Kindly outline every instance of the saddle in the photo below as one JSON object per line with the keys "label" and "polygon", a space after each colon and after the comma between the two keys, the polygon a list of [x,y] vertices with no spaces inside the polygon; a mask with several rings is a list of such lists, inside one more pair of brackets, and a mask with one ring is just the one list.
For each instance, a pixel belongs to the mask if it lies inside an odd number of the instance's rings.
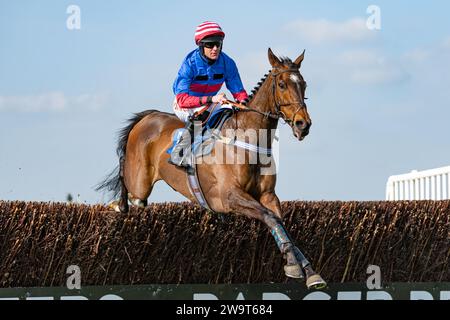
{"label": "saddle", "polygon": [[232,108],[227,107],[223,107],[213,111],[213,112],[207,121],[203,131],[203,133],[208,130],[221,130],[226,120],[232,116],[234,112]]}

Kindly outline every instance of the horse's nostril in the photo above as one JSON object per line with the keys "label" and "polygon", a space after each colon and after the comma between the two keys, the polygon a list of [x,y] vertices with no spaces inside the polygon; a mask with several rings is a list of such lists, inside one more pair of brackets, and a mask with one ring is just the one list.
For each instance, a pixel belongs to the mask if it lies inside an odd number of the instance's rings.
{"label": "horse's nostril", "polygon": [[304,129],[306,126],[306,122],[302,120],[299,120],[295,122],[295,126],[301,129]]}

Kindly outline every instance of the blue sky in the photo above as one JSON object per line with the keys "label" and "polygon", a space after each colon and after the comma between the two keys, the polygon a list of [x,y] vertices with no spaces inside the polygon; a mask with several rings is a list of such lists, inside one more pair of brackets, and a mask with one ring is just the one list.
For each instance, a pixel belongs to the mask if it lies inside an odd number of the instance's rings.
{"label": "blue sky", "polygon": [[[269,68],[266,51],[269,46],[278,54],[295,58],[306,48],[302,74],[308,83],[309,111],[313,121],[311,133],[303,143],[296,142],[287,126],[281,126],[280,162],[277,190],[281,200],[378,200],[384,198],[385,184],[389,175],[449,165],[450,75],[450,29],[448,1],[413,2],[405,1],[285,1],[280,6],[274,1],[228,1],[227,5],[211,4],[205,9],[203,2],[109,1],[0,1],[0,199],[15,200],[64,201],[68,192],[80,197],[80,201],[94,203],[106,200],[92,188],[117,162],[115,154],[116,133],[133,112],[156,108],[169,112],[173,97],[171,87],[181,61],[194,46],[193,35],[196,26],[207,19],[219,22],[226,33],[224,50],[237,62],[245,88],[249,91]],[[176,201],[184,199],[161,182],[150,197],[150,201]],[[73,3],[81,8],[81,29],[72,31],[66,29],[67,7]],[[381,11],[381,30],[370,31],[365,26],[368,5],[378,5]]]}

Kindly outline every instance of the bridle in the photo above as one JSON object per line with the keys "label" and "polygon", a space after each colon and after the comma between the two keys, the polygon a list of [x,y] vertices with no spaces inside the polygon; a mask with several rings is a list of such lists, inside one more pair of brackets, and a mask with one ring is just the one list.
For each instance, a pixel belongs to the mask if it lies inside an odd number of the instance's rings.
{"label": "bridle", "polygon": [[[297,101],[286,103],[280,103],[277,99],[276,91],[277,89],[277,78],[280,74],[288,72],[294,73],[299,73],[298,69],[277,70],[277,72],[273,71],[277,69],[274,69],[269,73],[272,78],[272,93],[275,105],[275,114],[271,111],[267,112],[263,112],[249,107],[241,108],[240,111],[248,111],[257,113],[264,116],[265,118],[269,118],[277,120],[282,119],[287,123],[291,125],[294,123],[294,119],[297,112],[303,108],[306,108],[304,101]],[[287,119],[285,113],[281,109],[281,107],[293,105],[295,104],[300,105],[293,114],[292,119]]]}

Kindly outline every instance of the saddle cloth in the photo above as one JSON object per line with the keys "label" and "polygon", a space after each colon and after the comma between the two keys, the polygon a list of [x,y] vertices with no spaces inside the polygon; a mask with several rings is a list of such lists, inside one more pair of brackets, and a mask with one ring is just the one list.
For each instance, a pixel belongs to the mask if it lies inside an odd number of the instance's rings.
{"label": "saddle cloth", "polygon": [[[218,137],[217,133],[221,130],[226,120],[230,118],[233,114],[233,108],[229,105],[221,105],[220,107],[215,109],[212,113],[203,127],[200,134],[194,137],[194,140],[192,148],[193,153],[196,157],[210,154],[213,148]],[[177,145],[186,129],[187,128],[180,128],[175,131],[173,135],[172,145],[167,151],[168,154],[172,154],[171,153],[176,145]]]}

